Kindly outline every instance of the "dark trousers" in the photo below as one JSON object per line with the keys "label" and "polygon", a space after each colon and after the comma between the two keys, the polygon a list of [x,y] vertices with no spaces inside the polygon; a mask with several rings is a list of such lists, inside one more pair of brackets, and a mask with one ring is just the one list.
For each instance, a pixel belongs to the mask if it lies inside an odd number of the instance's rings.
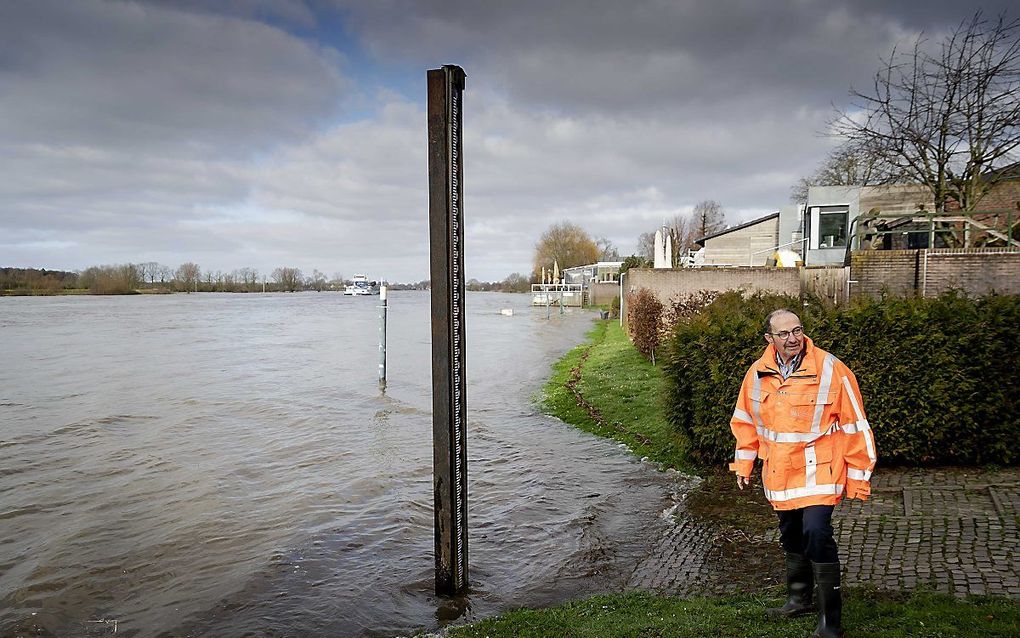
{"label": "dark trousers", "polygon": [[781,544],[785,551],[806,555],[812,562],[823,563],[838,563],[838,555],[831,522],[834,506],[826,505],[814,505],[799,509],[778,511]]}

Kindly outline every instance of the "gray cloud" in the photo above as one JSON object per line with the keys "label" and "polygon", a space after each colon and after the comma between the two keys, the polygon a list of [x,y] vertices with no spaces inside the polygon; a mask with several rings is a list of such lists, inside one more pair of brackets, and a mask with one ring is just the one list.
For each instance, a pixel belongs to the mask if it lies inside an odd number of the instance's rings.
{"label": "gray cloud", "polygon": [[6,142],[89,144],[104,148],[182,148],[227,156],[243,156],[264,144],[278,143],[281,136],[303,135],[336,111],[345,88],[340,69],[342,61],[336,51],[320,48],[264,24],[227,17],[200,15],[145,5],[80,0],[72,3],[44,1],[7,3],[0,7],[0,139]]}
{"label": "gray cloud", "polygon": [[234,16],[254,20],[270,20],[297,27],[310,28],[316,26],[317,22],[316,14],[308,4],[302,0],[217,0],[213,2],[206,0],[118,0],[202,13]]}
{"label": "gray cloud", "polygon": [[[281,265],[410,280],[428,277],[424,70],[446,62],[463,63],[469,75],[464,105],[468,276],[489,280],[529,268],[534,241],[550,222],[570,218],[629,253],[638,235],[705,198],[717,199],[737,222],[778,208],[796,178],[811,172],[833,142],[822,136],[833,103],[844,103],[850,84],[863,85],[894,44],[908,41],[923,30],[936,35],[972,12],[949,2],[926,3],[922,13],[907,2],[614,2],[534,2],[268,0],[16,2],[0,5],[0,215],[0,263],[72,268],[118,261],[195,261],[211,271],[253,266],[265,272]],[[365,94],[354,81],[344,54],[320,42],[340,43],[381,74],[370,83],[385,86],[389,77],[419,76],[422,84]]]}
{"label": "gray cloud", "polygon": [[828,100],[845,92],[849,81],[867,78],[878,56],[893,41],[916,31],[906,22],[873,12],[860,13],[838,3],[796,2],[633,2],[484,3],[435,1],[352,3],[348,6],[371,49],[380,57],[404,60],[470,58],[480,80],[536,107],[563,105],[573,111],[580,109],[636,110],[685,106],[708,109],[752,96],[780,96],[796,90],[798,100]]}
{"label": "gray cloud", "polygon": [[[141,261],[156,253],[179,263],[204,247],[208,234],[190,234],[182,223],[214,215],[247,199],[258,159],[283,145],[306,139],[337,114],[349,91],[340,54],[255,21],[131,3],[82,0],[75,2],[25,2],[0,4],[0,172],[0,232],[4,262],[22,265],[79,268],[94,262]],[[229,254],[231,238],[221,237],[220,254]]]}

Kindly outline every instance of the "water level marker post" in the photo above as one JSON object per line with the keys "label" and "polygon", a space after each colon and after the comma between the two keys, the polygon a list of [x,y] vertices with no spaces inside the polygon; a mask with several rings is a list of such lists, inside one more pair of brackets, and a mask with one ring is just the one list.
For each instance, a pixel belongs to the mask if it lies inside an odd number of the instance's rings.
{"label": "water level marker post", "polygon": [[387,297],[387,287],[383,284],[380,288],[380,302],[379,349],[379,385],[384,390],[386,386],[386,353],[387,319],[388,308]]}
{"label": "water level marker post", "polygon": [[452,65],[427,71],[427,112],[428,146],[433,399],[435,575],[437,595],[457,595],[466,593],[468,584],[467,483],[467,407],[464,254],[462,130],[462,98],[466,77],[462,68]]}

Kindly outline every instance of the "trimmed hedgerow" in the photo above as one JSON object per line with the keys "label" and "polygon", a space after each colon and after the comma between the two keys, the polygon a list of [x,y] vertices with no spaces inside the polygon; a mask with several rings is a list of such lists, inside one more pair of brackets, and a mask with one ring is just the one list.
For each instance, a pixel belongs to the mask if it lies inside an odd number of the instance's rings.
{"label": "trimmed hedgerow", "polygon": [[987,296],[976,300],[950,293],[934,299],[911,298],[864,301],[842,309],[829,309],[813,302],[802,308],[797,298],[761,294],[744,298],[738,293],[726,293],[696,315],[678,322],[665,348],[666,410],[669,421],[692,440],[692,452],[704,463],[720,463],[732,457],[733,442],[728,424],[744,372],[763,351],[762,324],[767,313],[782,306],[798,310],[807,332],[818,346],[841,358],[857,375],[883,464],[1016,464],[1020,459],[1014,439],[1020,430],[1020,350],[1016,333],[1020,326],[1020,296]]}
{"label": "trimmed hedgerow", "polygon": [[777,295],[759,294],[744,299],[738,291],[721,295],[699,312],[689,317],[682,318],[673,326],[673,334],[664,348],[664,374],[666,381],[666,414],[670,423],[689,438],[693,455],[703,462],[712,463],[732,457],[733,440],[729,428],[729,422],[744,373],[762,351],[762,323],[765,316],[774,309],[782,307],[797,308],[800,302],[795,298]]}

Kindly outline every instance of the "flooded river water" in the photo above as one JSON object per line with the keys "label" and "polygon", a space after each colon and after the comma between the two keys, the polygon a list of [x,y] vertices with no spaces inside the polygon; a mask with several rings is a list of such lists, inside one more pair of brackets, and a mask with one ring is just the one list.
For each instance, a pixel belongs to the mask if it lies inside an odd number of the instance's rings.
{"label": "flooded river water", "polygon": [[611,442],[591,436],[540,413],[534,401],[555,360],[579,342],[592,324],[593,313],[576,310],[562,315],[528,307],[528,296],[481,293],[468,295],[470,596],[457,602],[434,596],[429,294],[397,291],[390,298],[388,389],[382,394],[376,386],[378,299],[319,294],[5,298],[0,306],[0,636],[32,631],[55,636],[111,635],[124,636],[389,636],[436,628],[450,617],[477,618],[522,605],[542,605],[621,586],[668,522],[662,513],[671,504],[672,480]]}

